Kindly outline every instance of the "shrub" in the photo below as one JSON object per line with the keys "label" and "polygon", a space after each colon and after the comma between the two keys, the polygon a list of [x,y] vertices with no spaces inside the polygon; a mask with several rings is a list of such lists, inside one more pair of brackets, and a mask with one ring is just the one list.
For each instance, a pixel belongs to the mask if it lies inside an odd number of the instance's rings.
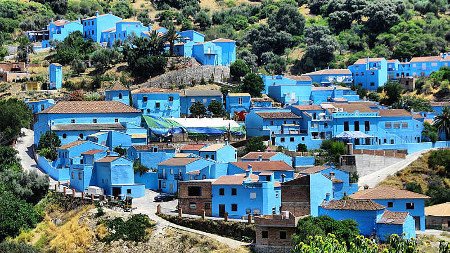
{"label": "shrub", "polygon": [[263,138],[261,137],[253,137],[255,138],[248,139],[246,144],[245,147],[245,151],[246,153],[259,151],[262,152],[266,150],[266,147],[263,142]]}
{"label": "shrub", "polygon": [[450,175],[450,150],[446,149],[447,150],[440,150],[432,151],[428,159],[428,166],[433,169],[438,170],[439,174],[443,176],[449,177]]}
{"label": "shrub", "polygon": [[256,237],[254,225],[240,222],[233,222],[229,221],[227,222],[215,220],[206,219],[186,218],[179,218],[178,216],[174,216],[159,214],[160,217],[178,225],[194,229],[200,230],[205,232],[219,235],[235,239],[241,241],[250,242],[254,241]]}
{"label": "shrub", "polygon": [[49,160],[54,161],[56,160],[58,155],[57,154],[56,150],[49,148],[43,148],[38,151],[38,153],[39,155],[44,157]]}
{"label": "shrub", "polygon": [[21,242],[18,243],[14,242],[5,241],[1,243],[0,244],[0,253],[39,253],[40,251],[34,247],[25,243]]}
{"label": "shrub", "polygon": [[134,214],[129,219],[125,221],[121,218],[116,218],[112,220],[107,220],[102,222],[106,225],[108,231],[108,235],[102,240],[108,242],[119,240],[119,239],[127,241],[141,242],[146,241],[147,237],[147,229],[156,225],[149,219],[147,215],[141,214]]}
{"label": "shrub", "polygon": [[300,143],[299,145],[298,143],[297,150],[299,152],[307,152],[308,150],[306,145],[302,143]]}

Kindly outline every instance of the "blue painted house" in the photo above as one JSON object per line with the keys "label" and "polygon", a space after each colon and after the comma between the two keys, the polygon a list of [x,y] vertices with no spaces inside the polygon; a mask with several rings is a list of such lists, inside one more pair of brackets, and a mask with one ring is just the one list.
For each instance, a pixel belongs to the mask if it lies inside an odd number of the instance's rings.
{"label": "blue painted house", "polygon": [[104,41],[102,37],[102,32],[106,30],[111,28],[115,28],[115,24],[123,19],[110,13],[106,14],[101,14],[101,16],[97,10],[95,16],[90,17],[82,19],[83,29],[83,35],[85,39],[90,39],[97,43],[106,42],[106,43],[109,41]]}
{"label": "blue painted house", "polygon": [[230,218],[237,218],[239,219],[248,215],[258,215],[279,214],[281,203],[281,192],[280,183],[275,181],[273,173],[268,172],[256,174],[253,174],[251,165],[244,174],[228,175],[220,177],[212,183],[212,216],[219,217],[223,217],[226,212]]}
{"label": "blue painted house", "polygon": [[55,105],[55,101],[52,99],[33,100],[28,100],[29,99],[25,100],[25,102],[28,106],[30,110],[31,110],[33,114],[36,114],[54,105]]}
{"label": "blue painted house", "polygon": [[363,58],[358,60],[352,65],[347,68],[352,72],[354,84],[368,90],[375,91],[379,87],[383,87],[388,79],[387,67],[387,63],[386,59],[382,58]]}
{"label": "blue painted house", "polygon": [[48,131],[54,131],[60,137],[62,145],[78,140],[83,140],[89,135],[105,130],[114,130],[129,133],[132,131],[138,132],[140,129],[145,134],[146,130],[140,127],[141,121],[141,112],[120,102],[114,101],[61,101],[54,105],[37,114],[37,120],[34,126],[34,140],[37,145],[41,135]]}
{"label": "blue painted house", "polygon": [[117,42],[120,46],[129,36],[133,35],[137,37],[141,37],[143,33],[151,30],[150,28],[143,25],[140,21],[128,19],[124,19],[115,23],[115,26],[101,31],[101,42],[105,42],[108,47],[112,47]]}
{"label": "blue painted house", "polygon": [[259,98],[254,97],[252,98],[251,99],[251,109],[254,110],[273,108],[274,103],[273,99],[272,99],[265,94],[261,94],[263,95]]}
{"label": "blue painted house", "polygon": [[289,156],[281,152],[271,152],[265,151],[267,152],[250,152],[243,156],[241,159],[242,162],[259,161],[282,161],[289,165],[292,165],[292,157]]}
{"label": "blue painted house", "polygon": [[133,106],[141,111],[143,115],[146,115],[156,117],[166,117],[168,118],[173,117],[180,118],[180,113],[182,108],[180,102],[180,94],[175,91],[163,89],[147,88],[140,89],[131,91],[132,96],[132,100]]}
{"label": "blue painted house", "polygon": [[217,101],[223,104],[223,97],[222,93],[218,90],[183,90],[183,91],[180,97],[181,103],[181,114],[184,115],[190,115],[190,107],[196,102],[200,102],[207,108],[212,101]]}
{"label": "blue painted house", "polygon": [[58,63],[51,63],[49,66],[49,89],[61,89],[62,87],[62,82],[63,78],[62,67],[63,66]]}
{"label": "blue painted house", "polygon": [[413,217],[414,221],[414,226],[416,230],[425,230],[425,200],[429,198],[428,196],[405,190],[401,190],[390,187],[384,186],[380,186],[378,187],[357,192],[350,196],[350,198],[358,200],[372,200],[377,203],[386,207],[388,211],[403,212],[407,212]]}
{"label": "blue painted house", "polygon": [[130,93],[129,89],[124,86],[121,83],[117,82],[109,89],[105,90],[105,100],[108,101],[116,101],[121,102],[127,105],[130,105]]}
{"label": "blue painted house", "polygon": [[195,179],[203,179],[216,178],[221,175],[225,175],[227,171],[215,171],[216,167],[214,165],[214,161],[208,160],[203,159],[198,157],[181,157],[179,158],[175,157],[164,161],[158,164],[158,189],[163,192],[172,194],[177,193],[178,189],[178,182],[181,181]]}
{"label": "blue painted house", "polygon": [[217,144],[213,144],[206,146],[202,147],[199,151],[199,156],[205,159],[210,159],[215,161],[218,163],[223,163],[236,162],[237,160],[237,149],[227,143],[215,143]]}
{"label": "blue painted house", "polygon": [[159,143],[153,143],[146,145],[134,145],[127,149],[127,158],[133,161],[140,160],[141,164],[150,169],[156,169],[158,164],[170,158],[174,157],[176,150],[173,146],[167,144]]}
{"label": "blue painted house", "polygon": [[269,136],[273,137],[274,134],[282,132],[283,128],[294,127],[298,127],[301,121],[301,117],[285,109],[275,109],[277,110],[252,111],[246,115],[245,122],[247,132],[247,136],[251,137],[260,136]]}
{"label": "blue painted house", "polygon": [[229,66],[234,62],[236,61],[236,41],[229,39],[220,38],[216,39],[211,41],[211,42],[220,47],[221,60],[218,65],[223,66]]}
{"label": "blue painted house", "polygon": [[276,101],[285,104],[289,105],[296,104],[309,104],[310,97],[312,86],[312,82],[310,77],[306,76],[291,76],[287,77],[284,77],[293,80],[293,82],[287,84],[285,83],[278,84],[276,83],[271,85],[267,87],[268,89],[268,95]]}
{"label": "blue painted house", "polygon": [[353,80],[351,71],[348,69],[322,69],[324,70],[320,70],[304,74],[302,75],[304,76],[308,76],[312,79],[312,83],[316,83],[321,85],[322,86],[328,86],[341,83],[344,84],[349,85],[353,84]]}
{"label": "blue painted house", "polygon": [[241,161],[239,162],[233,162],[229,163],[228,170],[228,175],[240,174],[248,170],[248,166],[252,166],[252,173],[258,175],[260,174],[273,173],[275,180],[279,182],[283,182],[291,180],[295,178],[294,169],[288,164],[283,161]]}
{"label": "blue painted house", "polygon": [[230,117],[234,116],[236,112],[241,112],[243,111],[248,112],[250,111],[251,101],[251,97],[249,93],[228,93],[225,97],[225,108]]}
{"label": "blue painted house", "polygon": [[184,30],[186,31],[181,31],[178,33],[180,37],[180,41],[184,43],[191,41],[195,43],[204,42],[205,40],[205,35],[197,31],[193,30]]}
{"label": "blue painted house", "polygon": [[43,40],[42,43],[42,48],[45,48],[50,46],[50,42],[53,41],[61,42],[62,41],[72,33],[78,31],[83,34],[83,26],[80,21],[80,20],[73,21],[63,20],[59,20],[53,21],[53,20],[47,25],[48,35],[48,40]]}
{"label": "blue painted house", "polygon": [[292,79],[282,75],[261,75],[262,80],[263,78],[264,87],[265,87],[263,92],[264,94],[268,94],[269,92],[269,86],[278,85],[293,85],[297,82],[296,81]]}
{"label": "blue painted house", "polygon": [[315,166],[313,167],[307,168],[299,172],[300,174],[305,175],[318,174],[318,173],[322,174],[331,180],[333,187],[332,195],[331,198],[337,200],[341,199],[354,193],[358,191],[358,183],[354,183],[350,182],[350,173],[346,171],[336,168],[332,166]]}
{"label": "blue painted house", "polygon": [[83,191],[87,189],[88,186],[97,186],[104,189],[106,195],[111,195],[115,197],[121,197],[130,196],[136,198],[144,196],[145,192],[145,186],[142,184],[135,184],[134,177],[133,163],[131,161],[119,156],[106,156],[99,158],[95,156],[102,153],[86,152],[83,155],[83,163],[78,165],[72,165],[71,170],[71,185],[79,191]]}
{"label": "blue painted house", "polygon": [[110,130],[108,131],[102,131],[86,136],[86,140],[110,147],[111,152],[112,151],[117,147],[127,149],[132,146],[133,143],[131,134],[130,134],[123,132]]}
{"label": "blue painted house", "polygon": [[182,38],[183,41],[179,42],[174,49],[174,52],[178,55],[186,57],[192,57],[194,58],[203,65],[228,66],[236,60],[236,41],[232,40],[219,38],[212,41],[204,42],[204,37],[202,41],[201,35],[192,34],[192,39],[200,40],[199,42],[195,42],[188,37],[188,40]]}
{"label": "blue painted house", "polygon": [[412,217],[407,212],[393,212],[385,209],[385,206],[378,204],[371,200],[356,199],[350,199],[346,200],[333,200],[325,202],[319,207],[319,216],[328,216],[337,220],[342,220],[351,219],[356,221],[361,234],[368,237],[371,236],[376,236],[382,241],[386,241],[391,234],[396,234],[402,236],[407,239],[415,238],[414,221]]}

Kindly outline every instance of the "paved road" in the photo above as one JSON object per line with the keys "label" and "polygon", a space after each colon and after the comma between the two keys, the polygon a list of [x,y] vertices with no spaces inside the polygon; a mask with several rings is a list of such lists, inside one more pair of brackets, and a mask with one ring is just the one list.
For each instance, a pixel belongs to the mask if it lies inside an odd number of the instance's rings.
{"label": "paved road", "polygon": [[177,205],[177,200],[172,201],[168,202],[153,202],[153,198],[158,194],[155,192],[150,190],[146,190],[145,196],[141,198],[133,199],[133,207],[135,207],[134,213],[140,213],[148,215],[151,219],[157,222],[157,228],[156,233],[162,233],[165,227],[170,227],[190,232],[209,237],[227,245],[232,248],[237,248],[248,245],[248,243],[246,243],[213,234],[208,233],[201,231],[180,226],[169,222],[163,219],[156,215],[156,209],[158,204],[161,204],[162,209],[167,210],[175,210]]}
{"label": "paved road", "polygon": [[370,174],[359,178],[358,184],[361,188],[362,187],[366,185],[370,188],[374,187],[389,176],[394,174],[399,171],[405,168],[410,164],[417,159],[423,154],[429,151],[431,149],[426,149],[428,150],[423,150],[418,152],[407,155],[405,159],[399,162],[382,169]]}

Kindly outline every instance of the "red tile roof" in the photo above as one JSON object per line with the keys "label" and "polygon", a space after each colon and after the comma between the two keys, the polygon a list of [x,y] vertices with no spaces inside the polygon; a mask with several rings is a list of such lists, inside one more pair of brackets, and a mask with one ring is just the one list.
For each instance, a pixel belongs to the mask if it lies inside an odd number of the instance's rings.
{"label": "red tile roof", "polygon": [[424,57],[413,57],[410,61],[411,63],[416,62],[438,62],[442,60],[442,57],[438,56],[426,56]]}
{"label": "red tile roof", "polygon": [[139,151],[145,151],[153,149],[154,146],[158,147],[158,149],[164,149],[162,150],[171,149],[175,149],[174,147],[169,145],[165,143],[160,143],[156,144],[140,145],[133,145],[134,149],[138,150]]}
{"label": "red tile roof", "polygon": [[87,155],[92,155],[102,152],[104,152],[104,150],[94,149],[92,150],[91,150],[81,153]]}
{"label": "red tile roof", "polygon": [[114,161],[120,158],[119,156],[108,156],[104,157],[100,159],[99,159],[95,162],[105,163],[109,163]]}
{"label": "red tile roof", "polygon": [[160,163],[159,164],[159,165],[170,166],[186,166],[186,165],[196,161],[200,159],[198,158],[172,158],[167,160],[166,160]]}
{"label": "red tile roof", "polygon": [[248,169],[248,165],[251,165],[253,171],[293,171],[294,169],[286,163],[283,161],[252,161],[248,162],[232,162],[231,164],[235,165],[236,166],[245,171]]}
{"label": "red tile roof", "polygon": [[387,210],[383,213],[383,214],[381,218],[376,222],[378,223],[389,224],[393,224],[402,225],[405,221],[408,215],[408,212],[394,212]]}
{"label": "red tile roof", "polygon": [[351,71],[348,69],[322,69],[324,70],[320,70],[304,74],[305,75],[307,76],[312,75],[335,75],[339,74],[344,75],[351,75]]}
{"label": "red tile roof", "polygon": [[[219,177],[219,178],[212,183],[214,185],[242,185],[243,183],[246,179],[246,174],[237,174],[233,175],[228,175]],[[259,178],[257,175],[253,174],[250,176],[252,182],[257,182]]]}
{"label": "red tile roof", "polygon": [[409,112],[404,109],[381,109],[383,110],[379,110],[379,115],[383,117],[395,117],[408,116],[412,116],[410,112]]}
{"label": "red tile roof", "polygon": [[349,199],[345,200],[332,200],[324,203],[322,206],[324,209],[341,210],[349,210],[366,211],[370,211],[381,210],[385,209],[385,207],[379,204],[378,204],[371,200],[362,200]]}
{"label": "red tile roof", "polygon": [[117,101],[62,101],[44,110],[40,114],[72,114],[105,113],[140,113],[140,111],[132,107]]}
{"label": "red tile roof", "polygon": [[303,111],[316,110],[322,110],[322,107],[318,105],[295,105],[297,106],[293,106],[293,107]]}
{"label": "red tile roof", "polygon": [[[358,59],[354,64],[365,64],[367,62],[367,58],[360,58],[362,59]],[[383,60],[385,58],[369,58],[369,62],[378,62]]]}
{"label": "red tile roof", "polygon": [[132,94],[138,94],[155,93],[180,93],[180,91],[167,89],[159,88],[139,88],[141,89],[136,89],[131,91]]}
{"label": "red tile roof", "polygon": [[248,153],[242,157],[242,159],[257,160],[260,155],[262,159],[265,160],[269,160],[269,159],[279,153],[277,152],[250,152]]}
{"label": "red tile roof", "polygon": [[332,105],[336,108],[342,108],[344,112],[352,113],[356,111],[363,112],[376,112],[370,108],[368,104],[356,103],[333,103]]}
{"label": "red tile roof", "polygon": [[317,173],[326,169],[328,167],[322,166],[312,166],[314,167],[310,167],[303,170],[299,171],[300,174],[313,174]]}
{"label": "red tile roof", "polygon": [[217,38],[219,39],[212,40],[212,42],[237,42],[234,40],[221,38]]}
{"label": "red tile roof", "polygon": [[127,88],[122,84],[119,82],[115,82],[115,84],[108,90],[119,91],[128,90],[128,88]]}
{"label": "red tile roof", "polygon": [[187,144],[183,146],[180,149],[180,150],[185,151],[198,151],[207,145],[205,144]]}
{"label": "red tile roof", "polygon": [[66,20],[57,20],[53,22],[56,26],[61,26],[66,24],[70,22]]}
{"label": "red tile roof", "polygon": [[256,112],[256,114],[263,118],[270,119],[300,119],[301,117],[291,112]]}
{"label": "red tile roof", "polygon": [[87,141],[79,140],[77,141],[76,141],[63,145],[58,148],[63,149],[68,149],[72,147],[74,147],[82,144],[86,142]]}
{"label": "red tile roof", "polygon": [[297,81],[312,81],[311,77],[303,75],[302,76],[286,75],[283,77]]}
{"label": "red tile roof", "polygon": [[428,196],[421,194],[405,190],[398,189],[386,186],[379,186],[374,188],[370,189],[359,191],[349,196],[350,198],[355,199],[425,199],[429,198]]}

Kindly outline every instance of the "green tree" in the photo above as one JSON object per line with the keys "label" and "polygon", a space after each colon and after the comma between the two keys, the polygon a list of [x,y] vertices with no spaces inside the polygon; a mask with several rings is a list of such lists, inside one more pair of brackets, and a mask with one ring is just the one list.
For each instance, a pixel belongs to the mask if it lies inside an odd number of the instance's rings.
{"label": "green tree", "polygon": [[270,28],[266,25],[261,25],[249,30],[245,36],[243,43],[247,43],[251,44],[252,48],[252,52],[256,55],[261,55],[266,52],[272,52],[276,54],[283,54],[286,48],[290,47],[294,44],[293,41],[292,35],[286,32],[282,31],[278,32],[274,28]]}
{"label": "green tree", "polygon": [[444,133],[447,141],[450,137],[450,107],[446,106],[447,107],[444,107],[441,114],[436,116],[433,124],[437,129],[439,131]]}
{"label": "green tree", "polygon": [[381,100],[382,103],[387,105],[391,105],[399,101],[403,92],[403,89],[401,85],[397,82],[388,81],[384,86],[383,89],[385,92],[387,96],[387,97]]}
{"label": "green tree", "polygon": [[21,128],[26,128],[30,126],[33,117],[31,112],[27,105],[23,101],[15,99],[0,100],[0,144],[6,144],[11,143],[14,139],[18,137],[21,132]]}
{"label": "green tree", "polygon": [[169,53],[172,57],[173,55],[173,53],[175,41],[179,40],[180,38],[180,36],[177,31],[176,31],[174,26],[170,26],[166,34],[165,33],[164,38],[168,43],[169,41]]}
{"label": "green tree", "polygon": [[250,68],[248,66],[245,61],[241,59],[238,59],[230,65],[230,73],[231,77],[235,80],[239,80],[246,75],[251,72]]}
{"label": "green tree", "polygon": [[117,146],[112,150],[117,153],[121,156],[125,156],[127,151],[126,149],[121,147],[122,146]]}
{"label": "green tree", "polygon": [[338,11],[331,13],[328,18],[329,26],[337,33],[338,33],[349,28],[350,30],[353,19],[352,14],[347,11]]}
{"label": "green tree", "polygon": [[101,48],[94,51],[91,56],[91,61],[94,66],[99,72],[103,72],[107,69],[112,65],[118,63],[120,59],[120,54],[117,50],[108,48]]}
{"label": "green tree", "polygon": [[428,122],[424,122],[423,126],[424,126],[423,130],[422,131],[422,139],[427,140],[425,141],[430,141],[434,143],[439,139],[438,130],[433,125]]}
{"label": "green tree", "polygon": [[81,73],[85,72],[86,68],[86,66],[84,62],[82,60],[78,59],[75,59],[70,63],[71,69],[76,75],[80,75]]}
{"label": "green tree", "polygon": [[36,212],[31,204],[27,203],[23,200],[19,199],[15,196],[8,192],[0,193],[0,212],[2,215],[2,219],[0,219],[0,241],[2,241],[9,236],[14,237],[18,235],[21,230],[26,229],[32,228],[36,225],[40,218]]}
{"label": "green tree", "polygon": [[226,113],[226,112],[223,105],[220,101],[211,101],[211,102],[208,106],[208,111],[212,113],[214,117],[223,117]]}
{"label": "green tree", "polygon": [[325,151],[325,159],[329,162],[331,162],[335,164],[335,165],[339,165],[339,162],[340,156],[346,154],[346,148],[345,143],[341,142],[342,141],[328,140],[324,140],[321,145],[320,148]]}
{"label": "green tree", "polygon": [[47,131],[40,137],[38,145],[38,148],[50,148],[55,149],[61,146],[61,141],[56,133],[52,131]]}
{"label": "green tree", "polygon": [[261,77],[258,75],[254,73],[249,73],[243,78],[243,82],[240,87],[241,91],[249,93],[252,97],[261,97],[261,93],[264,89],[264,83]]}
{"label": "green tree", "polygon": [[268,22],[269,26],[274,28],[278,31],[284,31],[293,35],[301,35],[305,26],[305,19],[301,13],[298,10],[297,6],[288,4],[282,4],[276,12],[269,16]]}
{"label": "green tree", "polygon": [[29,54],[34,53],[34,51],[33,46],[27,36],[19,36],[21,37],[17,38],[17,42],[19,43],[17,50],[17,60],[20,61],[28,63],[29,61]]}
{"label": "green tree", "polygon": [[206,115],[206,108],[203,103],[199,102],[201,101],[195,101],[197,102],[193,103],[189,109],[190,112],[192,117],[201,117],[205,115]]}
{"label": "green tree", "polygon": [[8,146],[0,146],[0,172],[8,170],[11,170],[20,171],[21,169],[18,157],[17,156],[18,152],[13,148]]}
{"label": "green tree", "polygon": [[297,146],[297,152],[306,152],[308,151],[307,146],[303,143],[299,143]]}
{"label": "green tree", "polygon": [[195,19],[195,23],[199,25],[200,30],[204,30],[212,24],[211,18],[207,12],[203,10],[202,10],[196,15]]}
{"label": "green tree", "polygon": [[134,17],[134,12],[133,8],[131,4],[128,0],[123,0],[119,1],[113,2],[111,10],[114,15],[124,18],[131,18],[133,15]]}
{"label": "green tree", "polygon": [[4,241],[0,243],[0,253],[40,253],[41,251],[33,246],[23,242]]}
{"label": "green tree", "polygon": [[70,64],[74,59],[83,60],[89,60],[89,55],[95,51],[96,46],[92,40],[84,40],[81,32],[76,31],[71,33],[61,42],[57,43],[55,47],[56,53],[54,56],[54,61],[58,62],[62,64]]}
{"label": "green tree", "polygon": [[401,109],[405,109],[409,111],[416,111],[416,112],[420,111],[427,112],[431,112],[432,110],[431,104],[429,100],[422,98],[414,96],[402,96],[399,100],[393,104],[392,103],[392,108]]}
{"label": "green tree", "polygon": [[255,137],[248,139],[245,146],[245,151],[246,153],[253,152],[261,152],[265,151],[267,147],[264,145],[263,140],[261,137]]}
{"label": "green tree", "polygon": [[145,167],[140,161],[141,160],[136,160],[133,165],[134,173],[138,173],[142,176],[145,173],[149,171],[149,168]]}
{"label": "green tree", "polygon": [[19,170],[5,170],[0,173],[1,178],[0,181],[0,192],[3,190],[11,193],[17,198],[25,201],[28,203],[35,204],[39,202],[47,193],[49,188],[49,181],[48,176],[39,176],[35,171],[29,172],[25,172],[21,170],[20,164],[18,164]]}

